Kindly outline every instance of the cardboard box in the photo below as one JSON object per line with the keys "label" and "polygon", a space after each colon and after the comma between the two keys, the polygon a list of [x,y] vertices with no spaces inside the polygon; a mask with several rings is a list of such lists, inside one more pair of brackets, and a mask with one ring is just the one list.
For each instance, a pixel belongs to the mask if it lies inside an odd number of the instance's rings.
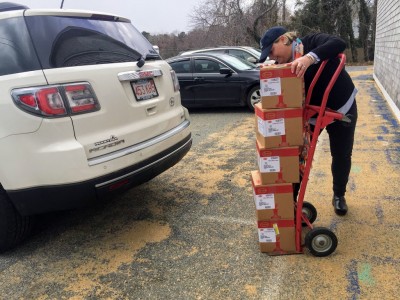
{"label": "cardboard box", "polygon": [[260,251],[267,253],[271,255],[278,255],[294,253],[296,252],[295,237],[295,228],[294,219],[288,220],[264,221],[258,221],[258,230]]}
{"label": "cardboard box", "polygon": [[256,125],[256,138],[264,148],[270,148],[294,146],[300,146],[304,144],[303,108],[289,109],[262,109],[260,103],[255,105]]}
{"label": "cardboard box", "polygon": [[293,187],[292,183],[277,184],[263,185],[261,180],[260,171],[251,171],[251,178],[253,189],[253,193],[256,209],[257,221],[267,220],[294,219],[294,208]]}
{"label": "cardboard box", "polygon": [[291,72],[291,64],[286,64],[282,65],[273,65],[265,66],[260,69],[260,83],[261,103],[262,109],[277,108],[302,108],[304,104],[305,99],[304,78],[296,78],[296,74]]}
{"label": "cardboard box", "polygon": [[299,157],[300,151],[300,147],[288,147],[268,149],[269,148],[263,148],[257,140],[256,142],[257,156],[257,160],[262,184],[264,185],[268,184],[283,183],[298,183],[300,179],[300,170],[299,166],[300,162]]}

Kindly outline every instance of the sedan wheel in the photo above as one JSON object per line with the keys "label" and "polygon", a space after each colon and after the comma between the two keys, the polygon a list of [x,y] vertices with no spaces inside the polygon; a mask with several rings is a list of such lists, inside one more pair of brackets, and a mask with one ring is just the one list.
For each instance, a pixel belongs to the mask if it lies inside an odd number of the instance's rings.
{"label": "sedan wheel", "polygon": [[250,110],[254,111],[254,105],[261,101],[260,88],[259,86],[256,86],[252,88],[248,94],[247,99],[247,104],[250,109]]}

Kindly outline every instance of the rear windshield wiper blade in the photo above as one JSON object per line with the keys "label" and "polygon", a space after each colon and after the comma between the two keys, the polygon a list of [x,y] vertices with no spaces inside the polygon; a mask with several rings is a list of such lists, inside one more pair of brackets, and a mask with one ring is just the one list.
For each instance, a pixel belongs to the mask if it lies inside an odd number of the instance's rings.
{"label": "rear windshield wiper blade", "polygon": [[137,61],[137,65],[140,69],[145,63],[145,61],[155,59],[159,59],[161,58],[160,55],[156,54],[148,53],[145,57],[141,56]]}
{"label": "rear windshield wiper blade", "polygon": [[146,60],[157,59],[161,58],[159,54],[148,53],[145,58]]}
{"label": "rear windshield wiper blade", "polygon": [[136,66],[137,65],[138,68],[144,67],[143,66],[145,63],[146,58],[142,56],[137,60]]}

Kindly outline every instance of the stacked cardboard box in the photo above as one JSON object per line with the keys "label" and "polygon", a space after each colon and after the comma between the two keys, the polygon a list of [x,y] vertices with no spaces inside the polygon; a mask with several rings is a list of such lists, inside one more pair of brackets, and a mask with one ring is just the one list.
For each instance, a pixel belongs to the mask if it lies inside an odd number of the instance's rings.
{"label": "stacked cardboard box", "polygon": [[260,71],[261,102],[255,105],[256,131],[256,143],[258,170],[251,172],[251,176],[258,226],[260,251],[273,255],[293,253],[296,251],[295,242],[293,184],[300,181],[299,168],[299,151],[304,142],[303,129],[304,83],[303,79],[291,73],[290,64],[276,65],[262,67]]}

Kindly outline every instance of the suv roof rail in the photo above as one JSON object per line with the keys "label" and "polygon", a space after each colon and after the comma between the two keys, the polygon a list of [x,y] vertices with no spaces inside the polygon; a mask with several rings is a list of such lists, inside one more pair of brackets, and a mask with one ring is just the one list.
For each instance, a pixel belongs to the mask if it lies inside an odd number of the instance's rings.
{"label": "suv roof rail", "polygon": [[0,12],[10,11],[17,10],[28,9],[29,7],[24,5],[10,2],[0,2]]}

